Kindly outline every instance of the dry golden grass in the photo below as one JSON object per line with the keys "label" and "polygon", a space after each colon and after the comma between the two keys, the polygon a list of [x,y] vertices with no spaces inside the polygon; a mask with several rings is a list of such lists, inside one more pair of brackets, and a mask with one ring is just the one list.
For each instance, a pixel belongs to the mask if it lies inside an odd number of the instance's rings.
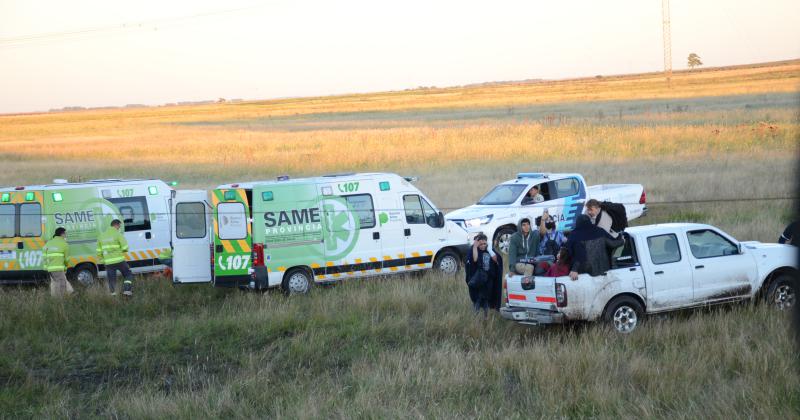
{"label": "dry golden grass", "polygon": [[[54,177],[85,178],[112,176],[189,177],[188,184],[198,186],[215,177],[220,182],[244,175],[288,173],[294,175],[334,171],[422,169],[475,161],[571,160],[576,161],[623,160],[647,158],[706,159],[722,154],[739,154],[768,159],[796,150],[798,129],[797,114],[792,109],[703,111],[684,113],[658,111],[622,116],[623,102],[619,104],[619,119],[599,117],[592,119],[549,116],[531,120],[497,119],[495,113],[483,118],[461,120],[458,113],[507,108],[510,115],[518,108],[548,104],[563,107],[593,101],[672,98],[761,93],[797,92],[800,81],[800,62],[794,61],[778,65],[677,73],[669,89],[659,75],[649,74],[623,77],[426,90],[187,107],[109,110],[0,117],[0,156],[6,169],[0,177],[0,184],[46,182]],[[429,123],[426,112],[454,112],[451,119]],[[628,122],[643,115],[648,122],[642,126]],[[287,122],[301,118],[302,132]],[[761,118],[780,122],[759,125]],[[186,125],[196,121],[213,125]]]}

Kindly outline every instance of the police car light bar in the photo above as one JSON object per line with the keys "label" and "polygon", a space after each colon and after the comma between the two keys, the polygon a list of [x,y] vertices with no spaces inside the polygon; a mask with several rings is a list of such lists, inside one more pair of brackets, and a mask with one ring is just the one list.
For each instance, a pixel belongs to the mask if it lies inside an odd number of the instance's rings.
{"label": "police car light bar", "polygon": [[526,178],[545,178],[545,179],[549,178],[548,175],[541,173],[518,173],[517,178],[517,179]]}

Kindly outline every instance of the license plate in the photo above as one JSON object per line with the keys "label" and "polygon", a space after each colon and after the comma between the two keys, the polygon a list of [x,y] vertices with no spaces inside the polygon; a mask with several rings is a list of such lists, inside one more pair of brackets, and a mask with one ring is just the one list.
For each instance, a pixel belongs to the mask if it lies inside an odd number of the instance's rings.
{"label": "license plate", "polygon": [[6,250],[0,250],[0,260],[16,260],[16,251]]}

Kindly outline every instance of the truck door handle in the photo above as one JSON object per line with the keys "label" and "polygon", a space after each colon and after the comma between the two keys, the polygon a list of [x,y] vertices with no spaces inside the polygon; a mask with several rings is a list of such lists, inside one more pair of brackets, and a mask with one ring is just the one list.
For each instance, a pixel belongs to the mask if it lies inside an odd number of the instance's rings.
{"label": "truck door handle", "polygon": [[405,228],[404,230],[404,234],[405,236],[409,236],[411,235],[411,231],[410,228]]}
{"label": "truck door handle", "polygon": [[704,265],[699,265],[694,267],[696,268],[694,269],[700,269],[704,268]]}
{"label": "truck door handle", "polygon": [[223,245],[216,245],[215,250],[216,253],[221,253],[225,250],[224,249]]}
{"label": "truck door handle", "polygon": [[23,242],[18,242],[17,244],[17,248],[20,249],[24,249],[24,245]]}
{"label": "truck door handle", "polygon": [[372,237],[375,241],[376,240],[380,239],[380,233],[378,232],[373,232]]}
{"label": "truck door handle", "polygon": [[152,237],[152,236],[151,232],[146,232],[145,234],[145,238],[147,239],[151,239]]}
{"label": "truck door handle", "polygon": [[663,274],[663,271],[657,271],[653,274],[658,275]]}
{"label": "truck door handle", "polygon": [[632,268],[630,268],[629,271],[636,271],[636,268],[634,267]]}

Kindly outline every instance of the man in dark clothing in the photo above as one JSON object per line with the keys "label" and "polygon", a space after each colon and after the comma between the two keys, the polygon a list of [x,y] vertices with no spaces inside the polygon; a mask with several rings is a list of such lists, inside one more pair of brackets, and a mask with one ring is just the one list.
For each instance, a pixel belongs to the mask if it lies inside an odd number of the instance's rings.
{"label": "man in dark clothing", "polygon": [[581,215],[577,217],[575,229],[571,233],[567,241],[566,246],[572,259],[572,267],[569,275],[572,280],[576,280],[579,274],[588,274],[592,276],[602,275],[610,269],[610,251],[624,244],[622,235],[615,239],[608,234],[605,230],[591,223],[589,216]]}
{"label": "man in dark clothing", "polygon": [[465,280],[468,285],[472,278],[479,269],[485,272],[488,281],[479,287],[469,287],[469,294],[476,314],[483,308],[485,316],[488,316],[488,308],[499,309],[501,297],[502,258],[498,255],[492,256],[488,251],[487,237],[483,234],[479,234],[475,237],[473,245],[466,258],[465,270],[466,276]]}
{"label": "man in dark clothing", "polygon": [[788,225],[785,229],[778,242],[781,244],[788,244],[798,246],[798,242],[800,242],[800,240],[795,241],[794,238],[799,234],[798,230],[800,230],[800,221],[794,221]]}

